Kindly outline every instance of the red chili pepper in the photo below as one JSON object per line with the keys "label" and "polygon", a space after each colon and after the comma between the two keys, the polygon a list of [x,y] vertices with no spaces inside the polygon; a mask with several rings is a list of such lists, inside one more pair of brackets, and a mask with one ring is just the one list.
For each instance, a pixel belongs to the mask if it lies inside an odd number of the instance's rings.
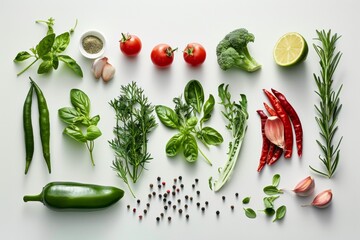
{"label": "red chili pepper", "polygon": [[262,149],[259,164],[257,171],[260,172],[266,164],[270,142],[265,135],[265,123],[268,117],[267,116],[262,110],[257,110],[258,115],[260,116],[261,122],[261,129],[263,142],[262,145]]}
{"label": "red chili pepper", "polygon": [[290,158],[292,154],[293,140],[293,135],[291,123],[287,114],[280,103],[280,101],[271,93],[265,89],[263,89],[263,90],[277,114],[279,118],[280,118],[284,125],[284,137],[285,141],[284,152],[284,157],[286,158]]}
{"label": "red chili pepper", "polygon": [[266,103],[264,102],[263,104],[266,110],[269,114],[269,115],[273,116],[277,116],[277,115],[276,111],[272,108]]}
{"label": "red chili pepper", "polygon": [[298,156],[301,157],[302,155],[303,131],[300,119],[299,119],[298,115],[295,110],[292,106],[287,100],[285,96],[281,93],[273,89],[271,89],[273,93],[279,100],[282,106],[290,118],[291,121],[295,132],[296,141]]}
{"label": "red chili pepper", "polygon": [[269,165],[273,165],[281,156],[283,152],[283,149],[279,147],[275,146],[274,154],[273,155],[269,162]]}
{"label": "red chili pepper", "polygon": [[267,164],[269,164],[271,159],[272,159],[273,156],[276,148],[276,145],[271,143],[270,144],[270,145],[266,161]]}

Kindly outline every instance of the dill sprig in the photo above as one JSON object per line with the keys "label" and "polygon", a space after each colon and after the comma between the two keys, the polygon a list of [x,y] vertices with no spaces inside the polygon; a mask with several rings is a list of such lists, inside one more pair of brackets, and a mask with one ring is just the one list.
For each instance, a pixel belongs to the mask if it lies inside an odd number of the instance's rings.
{"label": "dill sprig", "polygon": [[312,170],[321,175],[331,178],[337,169],[340,157],[340,144],[342,140],[342,136],[334,147],[334,136],[338,129],[337,122],[339,113],[342,107],[339,96],[342,88],[342,83],[336,92],[333,88],[333,76],[343,53],[339,52],[335,52],[337,40],[341,37],[336,34],[332,34],[330,29],[327,33],[324,30],[320,31],[316,31],[318,36],[317,40],[321,42],[321,45],[312,44],[315,50],[320,59],[320,65],[321,67],[320,76],[314,75],[318,90],[316,93],[320,98],[320,104],[315,106],[317,114],[315,118],[320,130],[321,140],[316,140],[316,141],[320,148],[322,153],[319,158],[327,171],[321,171],[309,166]]}
{"label": "dill sprig", "polygon": [[116,125],[113,130],[115,138],[109,142],[110,145],[115,152],[115,159],[113,162],[112,167],[128,187],[134,197],[136,197],[130,186],[128,178],[130,178],[135,184],[145,168],[145,164],[151,160],[152,158],[147,149],[148,135],[155,127],[157,125],[153,114],[154,106],[149,103],[147,98],[144,94],[142,89],[133,82],[130,84],[121,86],[121,92],[120,96],[109,103],[115,111],[116,117]]}

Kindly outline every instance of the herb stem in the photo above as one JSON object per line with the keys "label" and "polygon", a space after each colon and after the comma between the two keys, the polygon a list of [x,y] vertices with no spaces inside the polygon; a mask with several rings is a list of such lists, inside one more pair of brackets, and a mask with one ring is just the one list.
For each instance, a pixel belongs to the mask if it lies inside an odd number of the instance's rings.
{"label": "herb stem", "polygon": [[93,157],[94,141],[88,141],[87,140],[86,145],[89,151],[91,161],[93,166],[95,166],[94,158]]}
{"label": "herb stem", "polygon": [[19,76],[26,71],[34,64],[40,59],[38,58],[36,58],[33,62],[20,72],[16,75]]}
{"label": "herb stem", "polygon": [[200,153],[204,158],[209,165],[212,166],[212,162],[211,162],[200,148],[198,148],[198,149]]}

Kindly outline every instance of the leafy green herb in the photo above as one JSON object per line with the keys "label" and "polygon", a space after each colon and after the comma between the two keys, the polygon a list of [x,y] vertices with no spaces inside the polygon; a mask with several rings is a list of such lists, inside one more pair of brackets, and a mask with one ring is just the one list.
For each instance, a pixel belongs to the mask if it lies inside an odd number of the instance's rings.
{"label": "leafy green herb", "polygon": [[274,208],[274,201],[278,198],[280,197],[278,196],[270,196],[268,197],[264,197],[263,200],[265,208],[265,209],[270,208]]}
{"label": "leafy green herb", "polygon": [[275,174],[273,177],[272,181],[272,185],[276,187],[278,187],[278,186],[280,182],[280,175],[279,174]]}
{"label": "leafy green herb", "polygon": [[102,135],[100,129],[96,126],[100,119],[99,114],[91,118],[90,115],[90,100],[88,96],[82,91],[78,89],[72,89],[70,92],[70,98],[72,107],[63,107],[58,110],[58,114],[61,120],[68,125],[64,130],[63,133],[67,135],[76,141],[81,143],[85,143],[88,149],[90,154],[90,158],[93,166],[95,165],[93,157],[94,140]]}
{"label": "leafy green herb", "polygon": [[286,213],[286,206],[284,205],[280,206],[276,211],[276,215],[274,220],[272,221],[274,222],[278,220],[280,220],[284,218]]}
{"label": "leafy green herb", "polygon": [[[116,125],[113,130],[115,137],[113,140],[109,141],[110,146],[115,152],[115,160],[113,161],[112,168],[128,187],[134,197],[136,197],[130,186],[128,178],[130,178],[134,184],[136,183],[145,168],[145,164],[149,162],[152,158],[147,148],[148,136],[157,125],[153,114],[154,106],[149,103],[148,99],[145,95],[143,89],[137,86],[136,82],[131,82],[133,83],[121,86],[121,93],[119,97],[114,99],[110,103],[111,107],[115,110],[116,121]],[[176,145],[174,150],[176,153]],[[169,111],[170,115],[173,112]]]}
{"label": "leafy green herb", "polygon": [[321,71],[321,76],[314,75],[315,80],[318,89],[317,94],[320,98],[320,104],[314,107],[318,115],[315,119],[320,129],[320,135],[322,140],[318,140],[316,141],[322,152],[319,158],[325,167],[326,171],[318,170],[310,166],[312,170],[321,175],[331,178],[337,169],[340,157],[340,145],[342,140],[342,136],[335,147],[333,144],[335,134],[338,129],[337,122],[339,113],[342,107],[339,96],[342,88],[342,83],[336,92],[333,88],[333,75],[338,65],[342,55],[342,52],[335,52],[337,40],[341,37],[336,34],[332,34],[330,29],[327,33],[324,31],[317,31],[318,39],[321,43],[321,45],[313,45],[320,60]]}
{"label": "leafy green herb", "polygon": [[253,209],[249,208],[243,208],[245,212],[245,215],[249,218],[253,218],[251,219],[256,218],[256,213]]}
{"label": "leafy green herb", "polygon": [[276,187],[272,185],[271,185],[264,187],[264,189],[263,190],[265,194],[270,195],[282,194],[284,192],[280,189],[279,189]]}
{"label": "leafy green herb", "polygon": [[223,168],[221,168],[220,175],[218,179],[215,183],[214,190],[219,191],[222,187],[228,180],[232,174],[241,149],[242,143],[244,139],[247,128],[247,121],[248,117],[247,106],[247,100],[246,95],[240,93],[241,100],[237,103],[232,101],[230,92],[228,90],[228,85],[221,84],[218,88],[218,94],[221,100],[221,104],[223,105],[224,109],[222,112],[228,123],[226,126],[231,132],[232,140],[229,144],[228,158]]}
{"label": "leafy green herb", "polygon": [[79,76],[83,78],[83,73],[80,66],[78,65],[76,61],[69,56],[61,54],[65,51],[68,46],[70,42],[70,35],[74,30],[77,24],[77,20],[75,26],[69,32],[65,32],[61,34],[56,36],[53,29],[54,23],[54,19],[50,17],[47,21],[41,20],[35,21],[38,23],[44,23],[47,25],[48,29],[46,36],[40,40],[36,47],[30,49],[30,52],[26,51],[22,51],[18,53],[14,59],[14,62],[21,62],[31,58],[35,59],[27,67],[17,74],[17,77],[26,71],[39,60],[42,61],[39,65],[37,72],[39,74],[44,74],[50,72],[53,68],[54,70],[58,69],[59,61],[64,63]]}
{"label": "leafy green herb", "polygon": [[248,204],[250,201],[250,197],[245,197],[242,201],[243,204]]}
{"label": "leafy green herb", "polygon": [[194,162],[198,159],[199,152],[209,164],[212,165],[211,161],[206,156],[203,151],[199,147],[198,140],[202,142],[207,147],[211,145],[217,146],[223,142],[223,138],[219,132],[213,128],[208,126],[203,127],[203,123],[209,120],[214,107],[215,101],[211,94],[205,102],[204,92],[201,83],[196,80],[191,80],[185,87],[183,96],[185,97],[183,101],[182,96],[174,98],[173,101],[175,105],[174,109],[162,105],[158,105],[155,107],[155,111],[159,119],[166,127],[179,130],[176,134],[169,139],[166,145],[166,156],[173,157],[182,152],[187,162]]}
{"label": "leafy green herb", "polygon": [[276,213],[275,212],[274,208],[266,208],[265,207],[264,212],[267,216],[272,216]]}

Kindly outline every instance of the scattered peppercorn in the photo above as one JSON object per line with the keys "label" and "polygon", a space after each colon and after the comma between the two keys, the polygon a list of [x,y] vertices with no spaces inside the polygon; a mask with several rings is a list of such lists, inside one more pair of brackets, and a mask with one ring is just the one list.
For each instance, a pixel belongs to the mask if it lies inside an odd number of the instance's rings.
{"label": "scattered peppercorn", "polygon": [[186,205],[185,203],[184,208],[187,209],[188,207],[187,203]]}
{"label": "scattered peppercorn", "polygon": [[135,213],[136,212],[136,208],[133,208],[133,212]]}
{"label": "scattered peppercorn", "polygon": [[165,198],[163,198],[163,202],[166,203],[167,199]]}
{"label": "scattered peppercorn", "polygon": [[198,177],[197,179],[196,177],[195,182],[198,183],[199,181]]}
{"label": "scattered peppercorn", "polygon": [[190,197],[190,201],[193,201],[193,197]]}
{"label": "scattered peppercorn", "polygon": [[148,186],[152,189],[153,188],[153,184],[151,184]]}
{"label": "scattered peppercorn", "polygon": [[142,217],[144,216],[140,215],[139,216],[139,220],[142,220]]}
{"label": "scattered peppercorn", "polygon": [[205,205],[208,206],[209,202],[207,201],[205,201]]}
{"label": "scattered peppercorn", "polygon": [[186,219],[189,219],[189,214],[186,214]]}
{"label": "scattered peppercorn", "polygon": [[161,177],[157,177],[157,181],[161,181]]}
{"label": "scattered peppercorn", "polygon": [[226,197],[224,196],[222,196],[222,200],[224,200],[225,202]]}
{"label": "scattered peppercorn", "polygon": [[198,196],[199,194],[200,196],[200,191],[199,190],[196,192]]}
{"label": "scattered peppercorn", "polygon": [[163,217],[164,217],[164,213],[160,213],[160,216]]}
{"label": "scattered peppercorn", "polygon": [[192,188],[195,188],[195,184],[192,184]]}
{"label": "scattered peppercorn", "polygon": [[147,203],[146,206],[149,207],[150,207],[150,203]]}
{"label": "scattered peppercorn", "polygon": [[240,195],[237,193],[235,193],[235,196],[238,197]]}
{"label": "scattered peppercorn", "polygon": [[188,200],[189,196],[187,195],[185,195],[185,199]]}
{"label": "scattered peppercorn", "polygon": [[184,184],[180,184],[180,187],[183,188],[184,188]]}
{"label": "scattered peppercorn", "polygon": [[234,210],[234,205],[231,205],[231,210]]}
{"label": "scattered peppercorn", "polygon": [[173,205],[173,209],[175,210],[176,209],[176,205]]}
{"label": "scattered peppercorn", "polygon": [[138,198],[137,203],[140,204],[140,199],[139,200]]}
{"label": "scattered peppercorn", "polygon": [[183,210],[181,209],[178,210],[179,214],[182,214]]}
{"label": "scattered peppercorn", "polygon": [[175,196],[176,194],[175,190],[174,192],[173,190],[172,195]]}
{"label": "scattered peppercorn", "polygon": [[166,182],[163,181],[162,184],[164,187],[166,184]]}
{"label": "scattered peppercorn", "polygon": [[151,198],[153,196],[150,194],[148,194],[148,198]]}
{"label": "scattered peppercorn", "polygon": [[177,179],[175,177],[174,180],[175,184],[177,181]]}
{"label": "scattered peppercorn", "polygon": [[200,206],[200,202],[198,202],[195,204],[199,207]]}
{"label": "scattered peppercorn", "polygon": [[168,193],[166,194],[170,194],[171,191],[169,190],[165,191]]}
{"label": "scattered peppercorn", "polygon": [[164,208],[166,211],[168,208],[168,206],[165,205]]}
{"label": "scattered peppercorn", "polygon": [[168,205],[171,205],[171,201],[168,201]]}
{"label": "scattered peppercorn", "polygon": [[144,214],[147,214],[147,209],[144,209],[143,213],[144,211]]}
{"label": "scattered peppercorn", "polygon": [[177,187],[176,192],[179,192],[181,190],[178,188]]}
{"label": "scattered peppercorn", "polygon": [[168,194],[166,192],[165,194],[164,192],[163,197],[166,198]]}
{"label": "scattered peppercorn", "polygon": [[155,196],[156,194],[155,190],[153,193],[152,191],[152,195]]}
{"label": "scattered peppercorn", "polygon": [[130,209],[130,205],[127,205],[127,208]]}
{"label": "scattered peppercorn", "polygon": [[156,217],[156,221],[159,222],[160,221],[160,217]]}
{"label": "scattered peppercorn", "polygon": [[161,188],[161,184],[158,184],[158,188],[160,189]]}
{"label": "scattered peppercorn", "polygon": [[205,211],[205,207],[203,207],[201,209],[203,213]]}
{"label": "scattered peppercorn", "polygon": [[171,187],[175,190],[176,189],[176,185],[174,185]]}
{"label": "scattered peppercorn", "polygon": [[180,203],[181,203],[181,199],[178,199],[177,202]]}
{"label": "scattered peppercorn", "polygon": [[218,209],[216,212],[216,215],[220,215],[220,211]]}
{"label": "scattered peppercorn", "polygon": [[181,181],[182,180],[182,176],[180,176],[177,178]]}
{"label": "scattered peppercorn", "polygon": [[162,196],[160,193],[158,196],[161,200]]}
{"label": "scattered peppercorn", "polygon": [[171,221],[171,217],[169,215],[168,220],[169,221]]}

